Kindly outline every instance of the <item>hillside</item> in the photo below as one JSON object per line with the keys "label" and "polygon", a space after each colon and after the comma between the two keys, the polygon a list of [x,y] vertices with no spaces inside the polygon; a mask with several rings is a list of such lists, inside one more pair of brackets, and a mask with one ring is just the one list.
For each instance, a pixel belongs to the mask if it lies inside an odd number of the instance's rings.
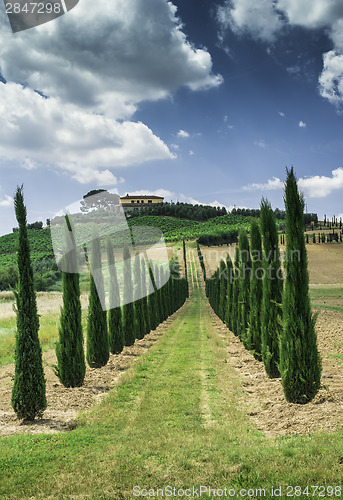
{"label": "hillside", "polygon": [[[146,226],[159,228],[163,233],[166,242],[179,241],[183,239],[195,239],[204,234],[217,234],[222,232],[249,226],[251,217],[232,215],[219,216],[206,222],[201,222],[185,219],[179,219],[163,216],[146,216],[136,217],[128,220],[129,227],[140,226]],[[44,228],[39,230],[35,229],[29,229],[28,232],[32,255],[33,262],[46,258],[51,258],[53,255],[50,228]],[[16,265],[16,260],[15,256],[16,250],[17,233],[12,233],[0,237],[0,269]]]}

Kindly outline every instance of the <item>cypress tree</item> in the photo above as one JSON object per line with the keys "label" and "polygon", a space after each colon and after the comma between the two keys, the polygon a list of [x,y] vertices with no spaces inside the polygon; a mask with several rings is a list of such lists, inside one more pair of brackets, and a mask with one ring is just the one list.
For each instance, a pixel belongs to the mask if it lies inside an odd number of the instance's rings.
{"label": "cypress tree", "polygon": [[189,297],[188,277],[187,263],[186,250],[185,240],[183,238],[183,251],[184,263],[185,273],[185,277],[187,284],[187,297]]}
{"label": "cypress tree", "polygon": [[[149,296],[149,321],[151,330],[155,330],[157,327],[159,323],[158,312],[158,306],[157,289],[155,280],[152,268],[152,264],[153,263],[149,262],[149,274],[153,289],[153,291]],[[173,290],[172,293],[173,295]]]}
{"label": "cypress tree", "polygon": [[247,349],[254,351],[254,355],[257,359],[261,359],[261,314],[263,290],[261,270],[263,272],[262,263],[262,240],[259,225],[255,218],[251,223],[251,228],[250,232],[251,236],[252,276],[250,286],[250,308],[249,327],[247,333]]}
{"label": "cypress tree", "polygon": [[222,260],[220,261],[219,270],[219,292],[218,315],[219,317],[223,322],[225,318],[226,303],[227,281],[227,268],[226,263]]}
{"label": "cypress tree", "polygon": [[126,346],[130,346],[134,344],[136,336],[135,335],[134,312],[134,306],[133,302],[134,298],[133,294],[132,273],[131,258],[129,249],[126,245],[123,251],[123,266],[124,282],[123,286],[124,290],[123,322],[124,337]]}
{"label": "cypress tree", "polygon": [[[167,319],[168,315],[168,307],[167,288],[166,283],[162,286],[161,290],[162,298],[162,320],[164,321]],[[165,279],[165,272],[163,268],[164,267],[161,267],[160,274],[162,283]],[[188,285],[186,278],[185,280],[184,278],[186,295],[187,295],[187,291]]]}
{"label": "cypress tree", "polygon": [[262,321],[262,357],[268,377],[275,378],[280,376],[279,367],[279,343],[282,326],[281,320],[282,314],[281,306],[283,285],[281,265],[278,244],[277,230],[273,211],[268,201],[262,198],[261,207],[261,226],[263,241],[263,252],[264,274],[263,278]]}
{"label": "cypress tree", "polygon": [[117,275],[115,258],[111,241],[108,237],[106,243],[106,247],[110,278],[110,284],[109,301],[110,309],[108,315],[109,343],[109,349],[112,354],[118,354],[123,351],[124,343],[124,335],[122,323],[122,315],[120,303],[120,294]]}
{"label": "cypress tree", "polygon": [[249,243],[247,234],[245,230],[241,228],[239,235],[240,268],[239,266],[240,273],[239,280],[238,305],[238,335],[245,345],[250,311],[250,289],[251,267],[251,263]]}
{"label": "cypress tree", "polygon": [[141,284],[142,290],[142,310],[144,318],[145,331],[144,334],[148,334],[150,331],[150,323],[149,314],[148,301],[147,284],[146,267],[146,263],[144,259],[142,259],[141,264],[141,272],[142,286]]}
{"label": "cypress tree", "polygon": [[232,292],[232,330],[235,335],[238,335],[238,301],[239,289],[240,259],[240,255],[239,248],[237,245],[235,249],[234,268],[234,272]]}
{"label": "cypress tree", "polygon": [[[101,268],[101,251],[100,240],[97,233],[96,228],[94,228],[92,237],[90,263],[91,274],[90,277],[90,290],[88,312],[87,337],[87,351],[86,356],[88,365],[92,368],[99,368],[107,364],[109,357],[109,345],[107,321],[107,314],[102,307],[102,301],[104,304],[104,286]],[[97,277],[97,287],[95,283],[95,274]]]}
{"label": "cypress tree", "polygon": [[57,364],[56,373],[61,383],[66,387],[78,387],[83,385],[86,369],[84,351],[82,325],[82,311],[80,299],[80,295],[79,274],[75,272],[78,268],[78,263],[74,237],[70,223],[69,218],[66,216],[66,243],[70,237],[73,243],[73,249],[65,255],[64,270],[62,274],[63,304],[61,310],[59,332],[59,340],[56,345],[56,350]]}
{"label": "cypress tree", "polygon": [[136,339],[143,339],[145,332],[146,327],[144,323],[145,320],[143,311],[142,288],[141,269],[140,254],[136,254],[134,261],[134,301],[135,323]]}
{"label": "cypress tree", "polygon": [[228,253],[226,261],[227,271],[227,280],[226,299],[225,322],[229,329],[232,330],[232,303],[233,281],[233,266],[231,258],[229,254]]}
{"label": "cypress tree", "polygon": [[321,369],[321,361],[317,346],[317,338],[315,328],[316,315],[312,315],[309,294],[309,279],[307,265],[307,256],[302,229],[304,206],[304,201],[302,196],[298,191],[296,178],[292,167],[287,173],[284,198],[286,211],[286,226],[287,244],[285,256],[285,268],[286,274],[283,298],[283,328],[280,345],[280,363],[282,382],[286,399],[290,402],[303,404],[312,400],[320,389]]}
{"label": "cypress tree", "polygon": [[155,265],[154,268],[156,286],[157,302],[157,310],[158,324],[160,324],[163,320],[163,312],[162,295],[161,288],[160,273],[160,269],[158,265]]}
{"label": "cypress tree", "polygon": [[20,419],[32,420],[36,417],[41,417],[47,405],[46,400],[46,390],[44,374],[42,363],[42,353],[38,335],[39,327],[39,322],[30,253],[30,247],[27,232],[27,214],[23,196],[23,186],[17,188],[14,200],[14,206],[19,228],[18,233],[17,255],[18,267],[18,287],[15,293],[16,301],[16,319],[17,325],[15,355],[15,371],[11,402],[15,412]]}

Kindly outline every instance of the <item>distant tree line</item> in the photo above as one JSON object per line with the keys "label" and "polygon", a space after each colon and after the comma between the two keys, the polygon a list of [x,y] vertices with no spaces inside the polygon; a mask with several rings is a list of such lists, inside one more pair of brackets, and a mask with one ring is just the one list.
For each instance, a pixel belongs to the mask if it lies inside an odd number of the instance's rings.
{"label": "distant tree line", "polygon": [[128,213],[130,217],[135,217],[143,215],[150,215],[169,216],[177,218],[182,218],[200,221],[206,221],[212,218],[227,214],[227,211],[225,207],[217,207],[201,205],[191,205],[193,204],[179,202],[175,203],[164,202],[162,203],[154,204],[141,208],[136,208]]}
{"label": "distant tree line", "polygon": [[[42,229],[43,227],[43,222],[41,221],[35,221],[35,222],[28,224],[27,225],[27,229]],[[20,228],[16,227],[12,229],[13,233],[19,231],[19,229]]]}
{"label": "distant tree line", "polygon": [[[230,211],[231,215],[238,215],[254,217],[259,218],[261,211],[260,209],[238,208],[234,208]],[[307,225],[312,224],[310,223],[318,224],[318,215],[315,213],[304,213],[304,224]],[[278,208],[275,208],[273,211],[275,218],[279,220],[286,220],[286,211]]]}

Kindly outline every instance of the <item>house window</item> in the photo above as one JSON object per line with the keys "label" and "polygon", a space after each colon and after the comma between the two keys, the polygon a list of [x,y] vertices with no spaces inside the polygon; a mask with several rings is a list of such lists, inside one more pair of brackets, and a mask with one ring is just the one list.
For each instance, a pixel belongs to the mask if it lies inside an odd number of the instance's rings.
{"label": "house window", "polygon": [[134,203],[134,200],[131,200],[131,203]]}
{"label": "house window", "polygon": [[148,203],[152,203],[152,200],[148,200]]}
{"label": "house window", "polygon": [[142,201],[140,202],[144,204],[144,200],[140,200]]}

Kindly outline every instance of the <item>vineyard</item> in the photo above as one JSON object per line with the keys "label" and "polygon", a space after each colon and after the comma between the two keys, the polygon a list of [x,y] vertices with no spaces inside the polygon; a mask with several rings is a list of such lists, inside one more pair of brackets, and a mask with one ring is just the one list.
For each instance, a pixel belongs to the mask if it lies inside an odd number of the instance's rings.
{"label": "vineyard", "polygon": [[[167,243],[176,241],[196,239],[201,236],[216,235],[243,227],[248,228],[250,221],[250,217],[226,215],[214,218],[206,222],[200,222],[184,219],[177,219],[169,217],[157,216],[144,216],[128,219],[128,224],[130,228],[140,226],[155,228],[162,230],[164,238]],[[28,233],[32,254],[33,261],[49,257],[53,255],[53,251],[51,239],[51,233],[49,228],[44,228],[40,230],[34,229],[29,229]],[[13,233],[0,237],[0,268],[5,268],[11,266],[15,266],[16,262],[15,258],[17,234]],[[111,232],[112,226],[108,223],[98,229],[106,234]],[[85,238],[89,237],[90,229],[86,229],[84,234]]]}

